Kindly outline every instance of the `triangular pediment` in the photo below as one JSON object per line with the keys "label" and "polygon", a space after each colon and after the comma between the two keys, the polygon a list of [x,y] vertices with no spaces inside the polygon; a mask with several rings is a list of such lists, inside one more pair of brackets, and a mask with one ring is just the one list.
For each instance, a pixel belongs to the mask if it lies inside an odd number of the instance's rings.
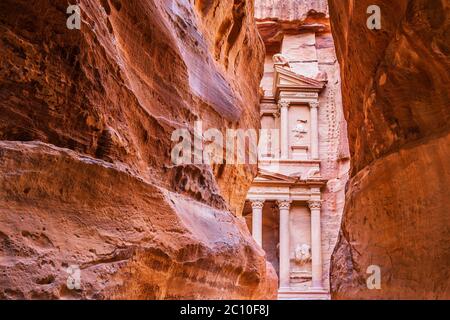
{"label": "triangular pediment", "polygon": [[303,91],[308,92],[319,92],[323,90],[325,86],[325,83],[296,73],[284,67],[280,66],[275,66],[274,83],[274,92],[277,97],[277,93],[281,90],[295,90],[301,92]]}

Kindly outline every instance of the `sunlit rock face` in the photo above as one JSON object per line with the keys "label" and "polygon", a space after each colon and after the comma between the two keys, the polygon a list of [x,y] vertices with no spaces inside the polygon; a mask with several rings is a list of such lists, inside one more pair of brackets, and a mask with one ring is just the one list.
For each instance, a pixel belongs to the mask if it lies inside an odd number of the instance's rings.
{"label": "sunlit rock face", "polygon": [[[247,190],[256,172],[256,166],[218,166],[194,165],[174,166],[171,160],[172,131],[184,127],[192,131],[195,120],[203,121],[203,128],[259,128],[258,89],[263,71],[264,49],[255,27],[252,1],[121,0],[81,1],[82,30],[70,30],[66,27],[67,5],[64,1],[19,1],[5,0],[0,3],[1,31],[0,98],[0,298],[119,298],[130,299],[239,298],[262,299],[275,297],[277,284],[273,268],[266,263],[263,251],[257,248],[241,218],[235,218],[234,213],[241,212]],[[80,289],[70,290],[67,286],[70,266],[78,266],[80,270]]]}
{"label": "sunlit rock face", "polygon": [[[342,71],[344,107],[347,120],[352,162],[352,179],[348,186],[345,212],[339,243],[334,253],[331,273],[333,297],[339,299],[379,298],[384,299],[405,298],[450,299],[450,281],[448,275],[450,256],[449,230],[450,226],[450,161],[450,99],[449,95],[450,43],[449,39],[450,7],[448,1],[382,1],[360,0],[356,1],[330,0],[330,13],[335,41]],[[369,30],[366,26],[368,5],[379,4],[381,11],[382,30]],[[365,274],[371,264],[381,267],[381,290],[367,290],[366,279],[372,274]]]}

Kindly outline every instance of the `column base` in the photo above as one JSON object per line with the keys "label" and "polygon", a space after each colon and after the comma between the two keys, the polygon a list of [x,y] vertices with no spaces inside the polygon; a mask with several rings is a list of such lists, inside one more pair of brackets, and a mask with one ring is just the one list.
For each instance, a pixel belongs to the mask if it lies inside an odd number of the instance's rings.
{"label": "column base", "polygon": [[310,287],[310,290],[315,291],[324,291],[325,289],[324,287],[320,286],[314,286]]}
{"label": "column base", "polygon": [[311,287],[309,287],[313,290],[324,290],[324,289],[323,285],[321,281],[312,281]]}

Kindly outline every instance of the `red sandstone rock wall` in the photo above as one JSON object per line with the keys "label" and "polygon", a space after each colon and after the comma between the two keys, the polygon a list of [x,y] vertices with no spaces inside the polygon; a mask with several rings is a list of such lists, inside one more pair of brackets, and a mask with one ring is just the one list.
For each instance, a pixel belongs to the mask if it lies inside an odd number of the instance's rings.
{"label": "red sandstone rock wall", "polygon": [[[352,179],[348,186],[346,205],[339,243],[335,249],[331,272],[333,297],[339,299],[380,298],[384,299],[407,298],[450,299],[450,280],[448,271],[450,267],[450,188],[450,99],[449,95],[450,43],[450,2],[443,0],[378,1],[366,0],[330,0],[330,15],[342,71],[344,108],[347,119],[352,160]],[[380,5],[382,17],[382,30],[372,31],[366,27],[367,7],[374,4]],[[381,266],[381,290],[368,290],[366,284],[366,270],[369,265]]]}
{"label": "red sandstone rock wall", "polygon": [[[256,171],[256,166],[175,166],[170,162],[171,134],[177,127],[192,129],[194,120],[202,120],[205,128],[255,128],[259,127],[258,88],[262,75],[263,47],[255,28],[251,1],[81,0],[82,30],[67,30],[66,2],[57,0],[2,0],[0,6],[0,298],[114,298],[137,299],[223,298],[273,298],[276,293],[276,276],[253,241],[244,223],[230,212],[240,212],[247,190]],[[81,290],[68,290],[66,268],[77,264],[81,269]]]}

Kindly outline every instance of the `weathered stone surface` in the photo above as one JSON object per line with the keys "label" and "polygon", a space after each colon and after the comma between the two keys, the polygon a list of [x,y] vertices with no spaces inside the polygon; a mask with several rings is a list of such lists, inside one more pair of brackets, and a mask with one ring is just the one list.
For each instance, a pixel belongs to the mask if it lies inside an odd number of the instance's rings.
{"label": "weathered stone surface", "polygon": [[286,33],[298,34],[300,32],[321,32],[330,33],[330,26],[328,12],[327,0],[311,0],[307,1],[301,0],[255,0],[255,15],[258,21],[258,28],[263,39],[264,39],[268,53],[279,52],[279,48]]}
{"label": "weathered stone surface", "polygon": [[[174,129],[187,128],[191,131],[195,120],[202,120],[204,128],[259,128],[258,87],[262,76],[263,46],[254,27],[252,1],[151,1],[87,0],[81,2],[82,30],[66,29],[67,3],[60,1],[5,1],[0,3],[1,56],[0,69],[0,209],[0,298],[136,298],[140,299],[189,298],[274,298],[276,291],[276,276],[251,238],[243,222],[230,213],[241,212],[247,190],[256,171],[256,166],[218,166],[213,168],[201,165],[174,166],[170,160],[171,136]],[[82,291],[70,291],[66,289],[67,265],[79,265],[81,269]]]}
{"label": "weathered stone surface", "polygon": [[[333,256],[331,276],[333,297],[339,299],[380,298],[384,299],[407,298],[450,299],[450,281],[448,275],[450,264],[449,228],[450,224],[450,195],[448,185],[450,181],[450,99],[449,95],[450,43],[449,39],[450,9],[448,1],[413,0],[409,1],[352,1],[330,0],[330,12],[337,51],[342,71],[344,108],[347,121],[352,159],[352,178],[347,191],[347,199],[340,239]],[[371,31],[366,27],[367,7],[374,4],[380,5],[382,17],[382,30]],[[381,266],[381,290],[368,290],[366,284],[366,270],[369,265]]]}
{"label": "weathered stone surface", "polygon": [[292,23],[292,22],[301,21],[305,23],[309,16],[316,14],[324,16],[328,16],[328,5],[327,0],[255,0],[255,15],[258,20],[262,19],[284,21]]}

